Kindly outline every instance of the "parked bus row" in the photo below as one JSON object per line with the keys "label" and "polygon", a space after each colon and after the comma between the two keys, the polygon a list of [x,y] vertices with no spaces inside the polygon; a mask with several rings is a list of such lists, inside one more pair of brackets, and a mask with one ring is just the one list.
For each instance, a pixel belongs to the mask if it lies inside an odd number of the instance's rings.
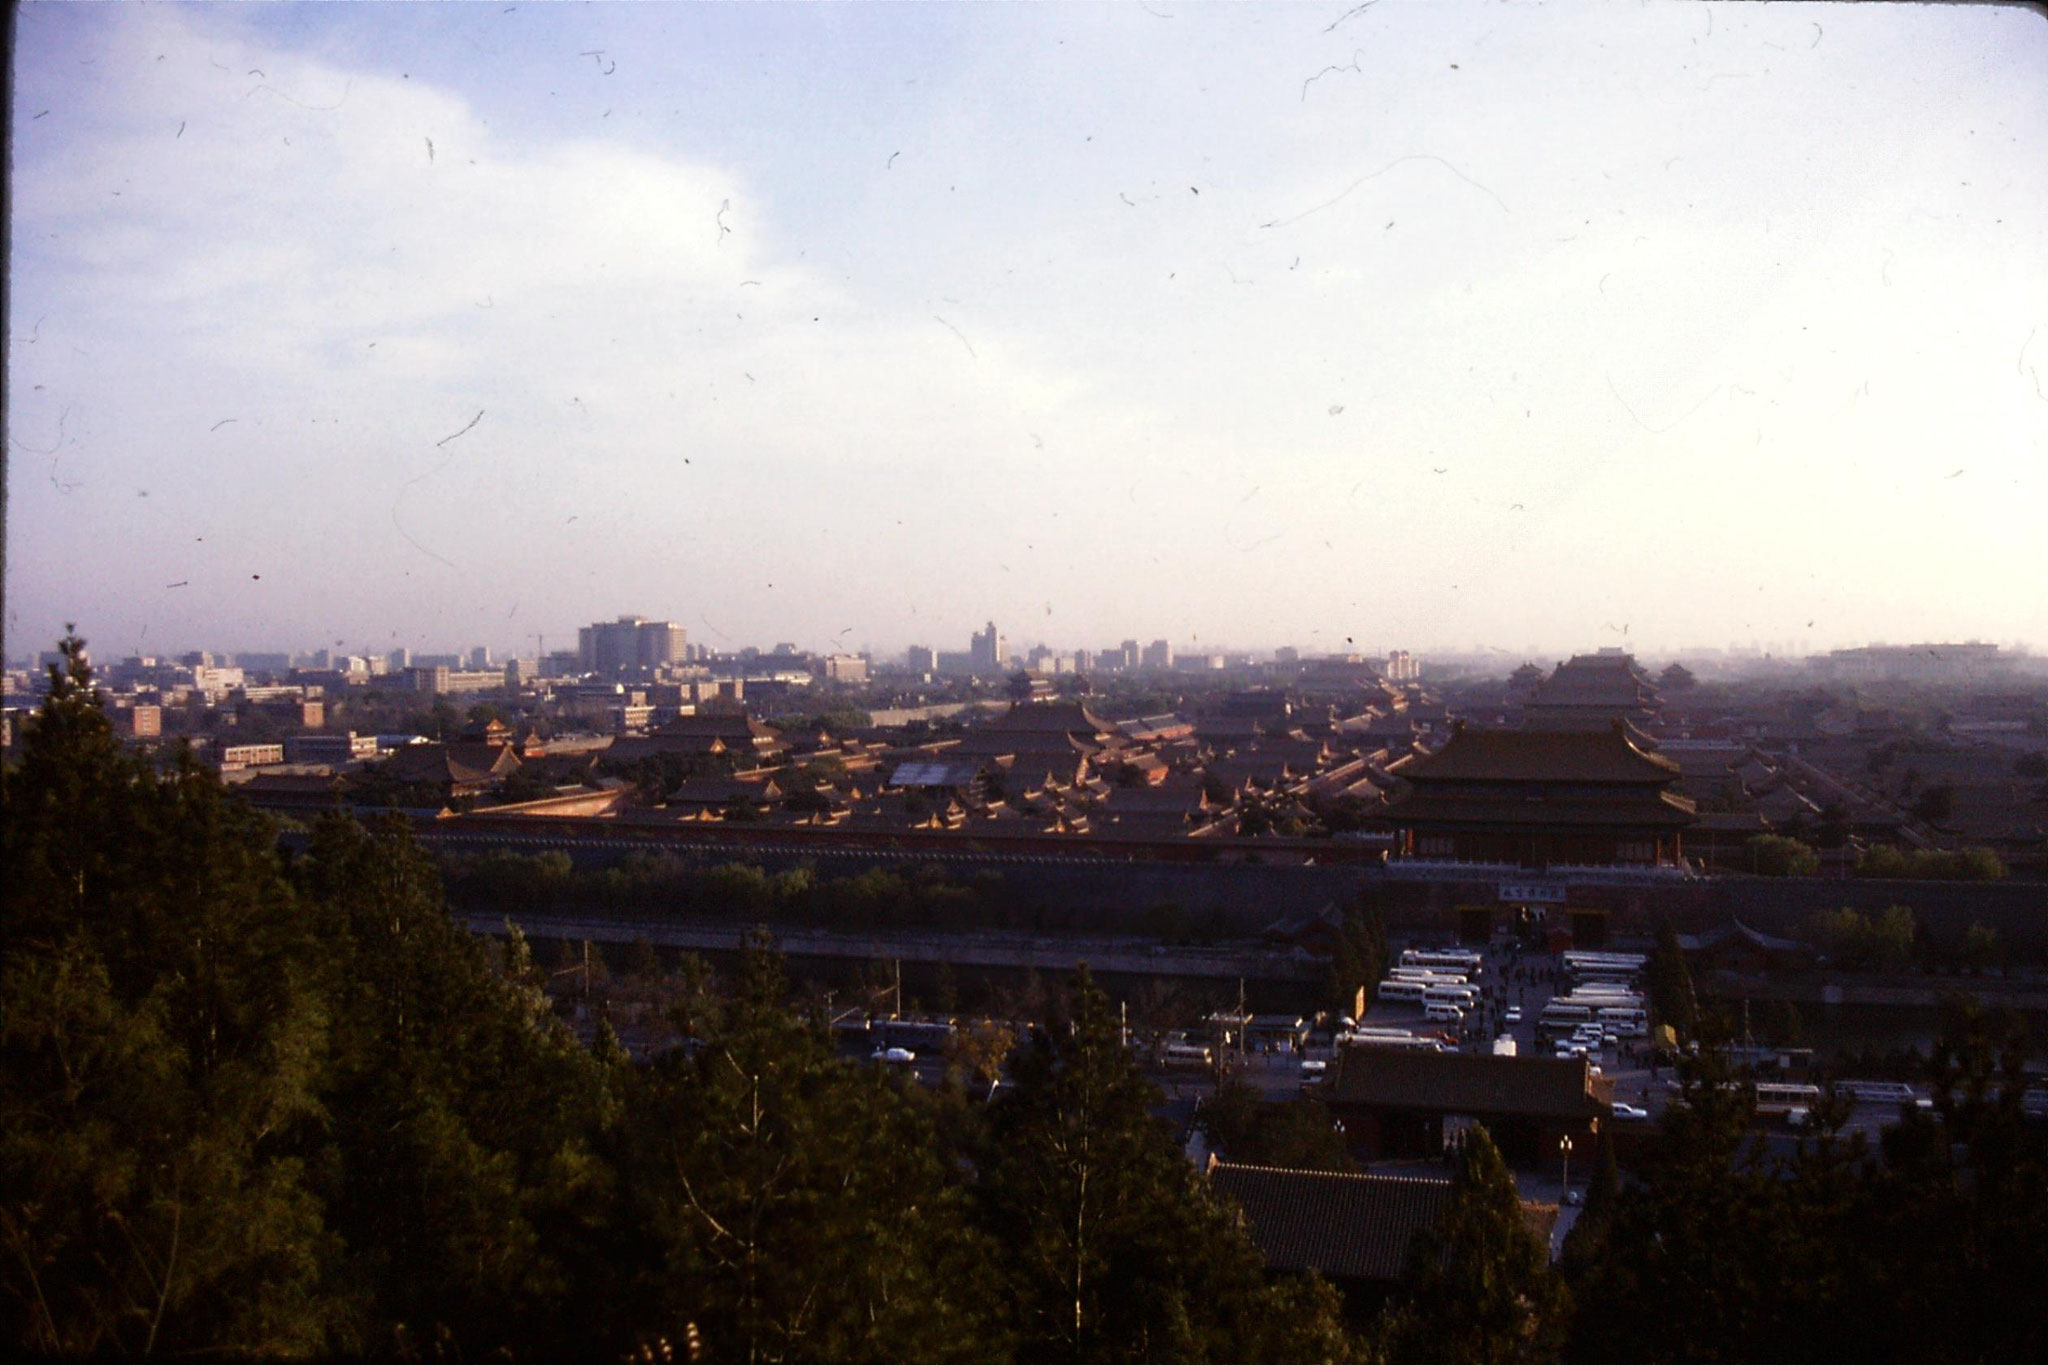
{"label": "parked bus row", "polygon": [[1552,1000],[1539,1015],[1537,1026],[1540,1034],[1572,1034],[1589,1024],[1598,1024],[1604,1033],[1612,1033],[1618,1040],[1648,1037],[1647,1012],[1639,1005],[1611,1005],[1581,1000]]}

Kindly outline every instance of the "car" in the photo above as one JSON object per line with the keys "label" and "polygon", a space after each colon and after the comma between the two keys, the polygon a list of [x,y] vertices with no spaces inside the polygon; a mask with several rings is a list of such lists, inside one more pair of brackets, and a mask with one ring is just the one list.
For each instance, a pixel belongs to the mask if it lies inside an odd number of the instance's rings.
{"label": "car", "polygon": [[1511,1025],[1521,1023],[1523,1019],[1523,1012],[1519,1006],[1509,1006],[1504,1014],[1505,1022]]}
{"label": "car", "polygon": [[1620,1040],[1617,1035],[1611,1032],[1601,1034],[1601,1046],[1608,1048],[1618,1048]]}
{"label": "car", "polygon": [[915,1062],[916,1054],[913,1050],[900,1047],[877,1048],[871,1055],[870,1060],[890,1064],[907,1065]]}
{"label": "car", "polygon": [[1644,1121],[1648,1119],[1649,1115],[1647,1110],[1638,1106],[1620,1102],[1612,1104],[1612,1115],[1616,1120],[1637,1121]]}
{"label": "car", "polygon": [[1328,1065],[1326,1061],[1317,1059],[1303,1059],[1300,1063],[1300,1070],[1303,1077],[1320,1076],[1326,1073]]}
{"label": "car", "polygon": [[1583,1201],[1582,1193],[1576,1189],[1565,1192],[1564,1203],[1569,1206],[1576,1207],[1581,1205]]}

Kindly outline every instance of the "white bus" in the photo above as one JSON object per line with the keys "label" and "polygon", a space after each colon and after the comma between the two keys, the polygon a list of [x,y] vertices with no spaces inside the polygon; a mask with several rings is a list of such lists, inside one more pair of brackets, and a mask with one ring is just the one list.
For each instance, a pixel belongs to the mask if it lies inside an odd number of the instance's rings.
{"label": "white bus", "polygon": [[1786,1114],[1795,1109],[1809,1111],[1820,1102],[1822,1092],[1816,1085],[1757,1082],[1754,1087],[1757,1114]]}
{"label": "white bus", "polygon": [[1598,1022],[1608,1031],[1621,1038],[1639,1038],[1648,1036],[1647,1013],[1639,1008],[1603,1008],[1598,1011]]}
{"label": "white bus", "polygon": [[1596,1015],[1603,1015],[1612,1009],[1630,1009],[1630,1011],[1640,1011],[1643,1002],[1633,997],[1595,997],[1587,999],[1581,995],[1572,995],[1563,999],[1552,999],[1553,1005],[1584,1005]]}
{"label": "white bus", "polygon": [[1168,1068],[1207,1068],[1213,1065],[1214,1057],[1212,1050],[1206,1046],[1184,1043],[1168,1043],[1163,1050],[1162,1061]]}
{"label": "white bus", "polygon": [[1567,951],[1563,956],[1568,972],[1616,972],[1632,974],[1643,970],[1647,964],[1647,958],[1644,954],[1585,951]]}
{"label": "white bus", "polygon": [[1438,950],[1408,949],[1401,954],[1400,965],[1410,967],[1429,967],[1448,968],[1470,974],[1479,974],[1483,960],[1478,952],[1452,949]]}
{"label": "white bus", "polygon": [[1597,1011],[1612,1009],[1640,1010],[1645,1007],[1642,997],[1630,995],[1598,995],[1590,996],[1574,994],[1553,998],[1553,1002],[1562,1004],[1585,1005]]}
{"label": "white bus", "polygon": [[1546,1006],[1539,1017],[1538,1024],[1539,1031],[1569,1032],[1581,1025],[1593,1021],[1593,1010],[1585,1004],[1554,1003]]}
{"label": "white bus", "polygon": [[1425,1016],[1428,1020],[1453,1023],[1462,1023],[1466,1011],[1460,1005],[1446,1001],[1431,1001],[1425,1004]]}
{"label": "white bus", "polygon": [[1424,982],[1399,980],[1388,980],[1380,983],[1376,996],[1383,1001],[1398,1001],[1419,1003],[1423,1001],[1428,986]]}
{"label": "white bus", "polygon": [[1428,968],[1395,967],[1390,969],[1387,974],[1390,979],[1422,981],[1431,984],[1467,984],[1467,976],[1443,969]]}
{"label": "white bus", "polygon": [[1846,1079],[1835,1082],[1834,1089],[1859,1102],[1888,1103],[1911,1103],[1919,1097],[1909,1084],[1890,1081],[1874,1081]]}
{"label": "white bus", "polygon": [[1397,1050],[1443,1051],[1443,1044],[1434,1038],[1421,1038],[1408,1033],[1387,1030],[1353,1032],[1339,1035],[1338,1045]]}
{"label": "white bus", "polygon": [[1426,987],[1422,998],[1426,1004],[1444,1003],[1456,1005],[1462,1009],[1471,1007],[1477,1003],[1477,990],[1470,986],[1431,985]]}

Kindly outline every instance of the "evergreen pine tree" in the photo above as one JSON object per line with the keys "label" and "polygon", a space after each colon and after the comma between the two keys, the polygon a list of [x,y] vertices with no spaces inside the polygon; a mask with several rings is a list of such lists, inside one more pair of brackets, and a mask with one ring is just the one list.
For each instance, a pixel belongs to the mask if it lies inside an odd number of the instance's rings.
{"label": "evergreen pine tree", "polygon": [[318,1123],[327,1020],[309,971],[313,925],[279,873],[267,824],[224,796],[215,778],[186,759],[165,777],[123,754],[102,711],[81,639],[67,635],[43,705],[26,729],[22,764],[0,786],[0,839],[6,870],[0,924],[7,946],[0,974],[0,1324],[6,1340],[28,1354],[226,1353],[297,1356],[321,1351],[344,1308],[322,1283],[327,1237],[295,1146]]}
{"label": "evergreen pine tree", "polygon": [[1419,1234],[1411,1244],[1402,1295],[1387,1322],[1389,1359],[1399,1365],[1443,1362],[1458,1365],[1490,1365],[1494,1362],[1538,1362],[1556,1359],[1567,1323],[1569,1297],[1561,1280],[1549,1269],[1547,1249],[1526,1222],[1513,1177],[1484,1127],[1474,1127],[1465,1144],[1450,1205],[1439,1224]]}
{"label": "evergreen pine tree", "polygon": [[1000,1246],[1020,1360],[1070,1362],[1160,1360],[1317,1360],[1343,1357],[1352,1349],[1337,1320],[1335,1293],[1318,1280],[1269,1284],[1238,1218],[1219,1204],[1163,1127],[1148,1112],[1156,1094],[1122,1046],[1110,1005],[1083,968],[1069,993],[1071,1013],[1042,1025],[1012,1063],[1015,1085],[991,1106],[988,1137],[979,1161],[982,1221]]}
{"label": "evergreen pine tree", "polygon": [[1656,1022],[1669,1025],[1681,1041],[1692,1038],[1699,1025],[1699,1009],[1689,969],[1680,946],[1676,931],[1669,921],[1661,921],[1658,927],[1656,947],[1649,960],[1646,974],[1651,1007]]}
{"label": "evergreen pine tree", "polygon": [[700,1019],[700,1047],[670,1051],[634,1082],[628,1173],[637,1223],[648,1244],[633,1315],[644,1340],[676,1343],[696,1332],[710,1359],[911,1362],[1000,1358],[1003,1344],[986,1323],[988,1269],[998,1255],[967,1226],[958,1171],[945,1165],[921,1099],[878,1068],[851,1068],[832,1054],[823,1029],[790,1011],[779,957],[765,936],[751,939],[723,1011]]}

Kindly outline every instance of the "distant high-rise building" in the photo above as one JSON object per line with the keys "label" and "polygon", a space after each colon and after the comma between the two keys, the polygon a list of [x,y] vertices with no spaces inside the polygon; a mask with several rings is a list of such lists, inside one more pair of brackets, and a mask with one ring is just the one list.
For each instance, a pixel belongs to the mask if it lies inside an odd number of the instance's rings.
{"label": "distant high-rise building", "polygon": [[993,672],[1000,671],[1007,655],[1004,640],[991,620],[983,631],[972,635],[970,652],[976,671]]}
{"label": "distant high-rise building", "polygon": [[1385,675],[1388,680],[1396,682],[1414,681],[1419,678],[1419,664],[1407,650],[1394,650],[1388,654]]}
{"label": "distant high-rise building", "polygon": [[826,655],[823,662],[824,673],[828,681],[849,684],[865,683],[868,679],[868,661],[862,656],[845,654]]}
{"label": "distant high-rise building", "polygon": [[608,676],[621,673],[648,671],[683,661],[687,648],[686,631],[672,622],[653,622],[637,616],[625,615],[612,622],[597,623],[579,630],[579,662],[585,671]]}
{"label": "distant high-rise building", "polygon": [[931,648],[918,645],[911,645],[906,652],[906,666],[913,673],[929,674],[937,670],[937,655]]}
{"label": "distant high-rise building", "polygon": [[1173,665],[1173,655],[1170,642],[1160,638],[1144,648],[1139,660],[1140,666],[1150,669],[1170,669]]}
{"label": "distant high-rise building", "polygon": [[491,652],[488,646],[473,646],[469,652],[468,661],[469,667],[473,670],[479,670],[486,669],[492,666]]}
{"label": "distant high-rise building", "polygon": [[394,672],[401,672],[411,667],[413,663],[412,652],[409,647],[402,646],[390,650],[387,656],[388,667]]}
{"label": "distant high-rise building", "polygon": [[1120,667],[1126,670],[1137,669],[1140,665],[1142,656],[1138,642],[1134,639],[1126,639],[1120,645]]}

